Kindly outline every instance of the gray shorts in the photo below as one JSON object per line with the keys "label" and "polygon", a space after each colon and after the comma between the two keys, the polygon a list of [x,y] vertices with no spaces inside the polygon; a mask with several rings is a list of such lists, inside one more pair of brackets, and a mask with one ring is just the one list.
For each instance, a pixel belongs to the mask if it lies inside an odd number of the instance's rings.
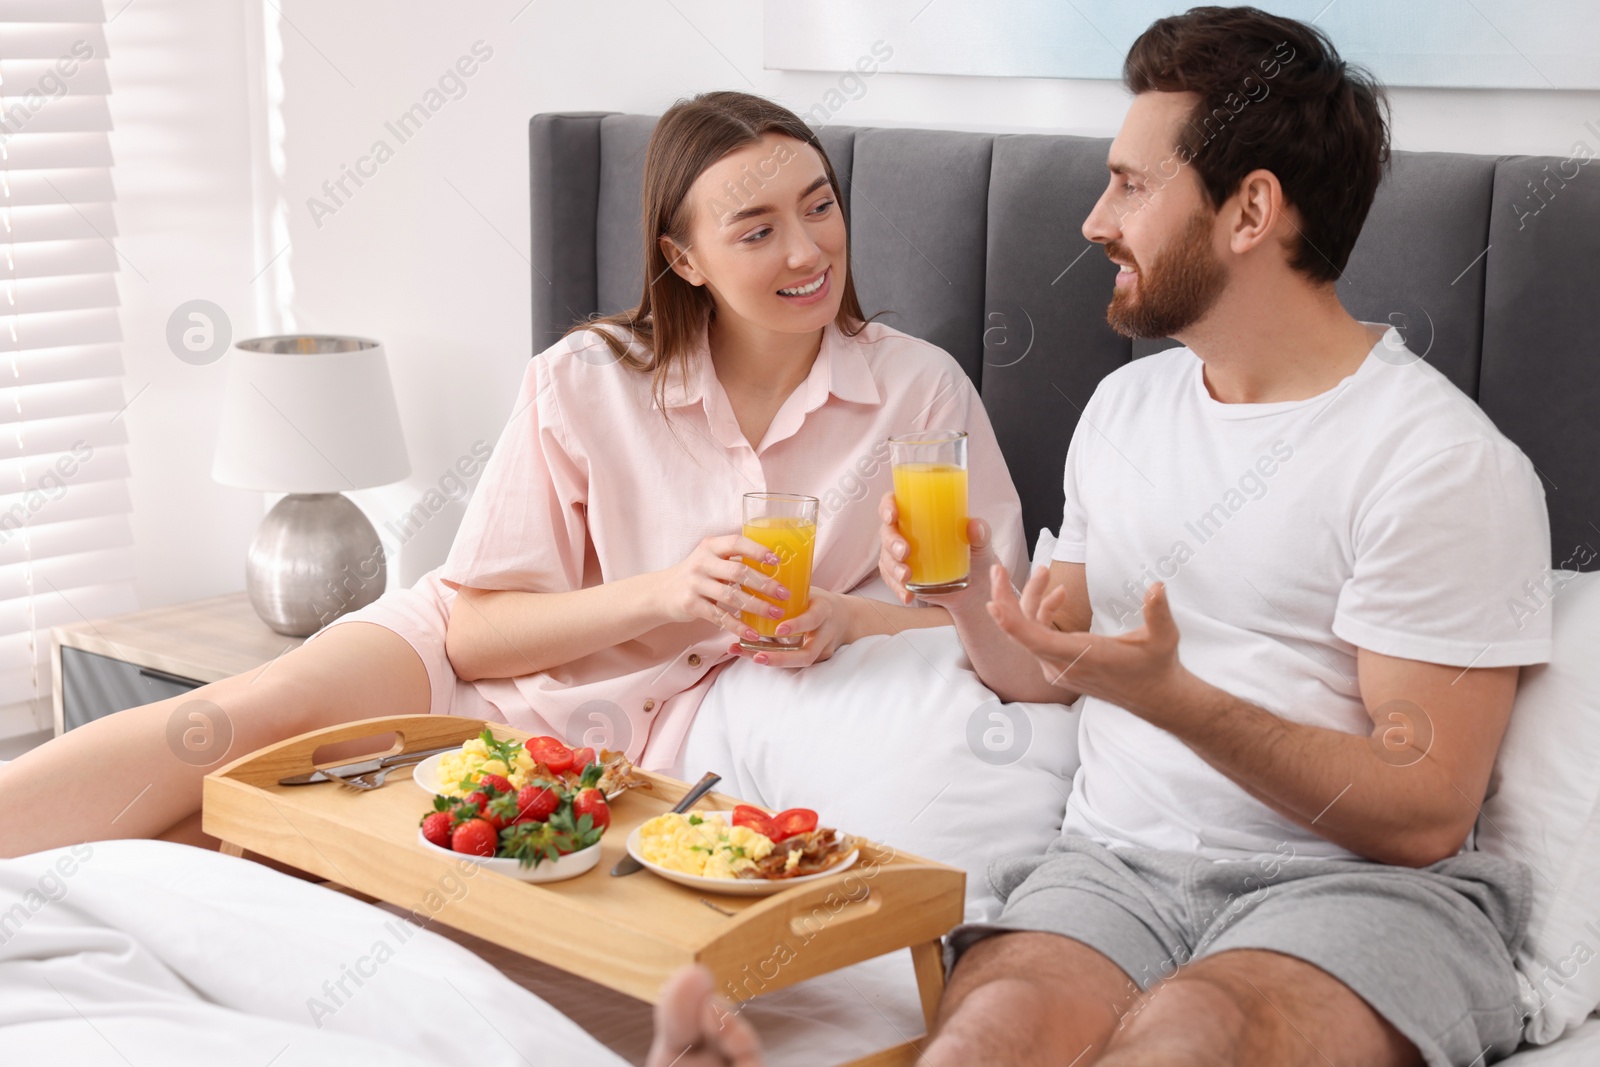
{"label": "gray shorts", "polygon": [[1307,961],[1347,985],[1420,1049],[1429,1067],[1461,1067],[1489,1062],[1511,1053],[1520,1042],[1524,1019],[1512,957],[1525,933],[1531,896],[1531,872],[1525,864],[1470,851],[1420,870],[1353,860],[1289,859],[1290,855],[1223,863],[1180,852],[1134,848],[1113,850],[1082,838],[1063,835],[1041,856],[998,861],[990,866],[987,879],[1005,906],[995,922],[958,925],[946,938],[947,969],[975,942],[998,933],[1020,930],[1051,932],[1075,939],[1104,954],[1144,990],[1195,959],[1234,949],[1269,950]]}

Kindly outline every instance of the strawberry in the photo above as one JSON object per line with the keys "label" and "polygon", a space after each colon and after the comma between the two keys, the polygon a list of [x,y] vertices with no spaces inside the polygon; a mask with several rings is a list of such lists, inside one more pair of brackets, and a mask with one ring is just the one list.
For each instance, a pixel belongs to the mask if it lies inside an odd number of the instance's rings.
{"label": "strawberry", "polygon": [[476,809],[481,812],[490,799],[490,796],[480,790],[474,790],[466,795],[463,799],[464,804]]}
{"label": "strawberry", "polygon": [[498,845],[498,832],[488,820],[480,818],[472,818],[462,823],[453,830],[451,838],[451,846],[454,851],[475,855],[489,857],[494,856]]}
{"label": "strawberry", "polygon": [[553,790],[543,785],[531,784],[519,790],[515,798],[516,814],[512,821],[516,823],[535,821],[545,822],[556,809],[559,803],[559,798]]}
{"label": "strawberry", "polygon": [[439,847],[447,849],[452,849],[452,814],[448,811],[441,810],[429,813],[422,819],[421,824],[423,835],[429,842]]}
{"label": "strawberry", "polygon": [[481,808],[481,817],[490,822],[498,832],[511,823],[517,817],[516,798],[511,794],[502,794],[487,801]]}
{"label": "strawberry", "polygon": [[548,823],[532,821],[515,823],[505,834],[504,851],[505,856],[517,859],[522,866],[537,866],[540,862],[557,860],[559,856],[573,851],[571,838]]}
{"label": "strawberry", "polygon": [[608,803],[599,789],[591,787],[582,789],[573,799],[573,812],[576,819],[588,814],[592,820],[592,825],[602,830],[609,827],[611,819]]}
{"label": "strawberry", "polygon": [[489,773],[479,776],[477,787],[480,791],[489,790],[494,793],[503,794],[511,793],[515,791],[510,781],[504,777],[496,774]]}
{"label": "strawberry", "polygon": [[[561,840],[557,842],[557,851],[564,854],[580,850],[600,842],[605,828],[596,824],[592,813],[579,813],[575,811],[574,797],[568,796],[549,821],[550,827],[561,835]],[[605,814],[609,820],[609,810]]]}
{"label": "strawberry", "polygon": [[581,781],[581,788],[574,797],[572,803],[572,811],[574,819],[579,819],[585,815],[590,816],[594,828],[602,831],[609,827],[611,819],[608,805],[603,794],[596,786],[603,772],[598,764],[590,764],[584,771]]}

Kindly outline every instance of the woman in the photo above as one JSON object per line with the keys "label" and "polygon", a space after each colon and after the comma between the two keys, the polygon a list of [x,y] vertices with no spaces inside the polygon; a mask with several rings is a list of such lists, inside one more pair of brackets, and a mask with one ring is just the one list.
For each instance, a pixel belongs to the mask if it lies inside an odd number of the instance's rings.
{"label": "woman", "polygon": [[[637,308],[580,326],[528,364],[516,405],[477,488],[446,562],[417,582],[331,624],[279,660],[185,695],[100,718],[0,767],[0,800],[18,805],[72,781],[72,804],[49,804],[47,819],[7,830],[0,854],[12,855],[85,839],[159,835],[197,842],[201,778],[224,760],[302,732],[369,716],[434,712],[505,721],[521,729],[622,749],[649,767],[670,766],[701,698],[746,631],[739,612],[758,603],[746,590],[784,599],[789,593],[741,561],[768,558],[766,549],[738,534],[742,493],[765,490],[807,493],[822,499],[809,608],[787,625],[805,641],[798,651],[755,655],[766,666],[804,667],[863,635],[949,623],[944,609],[882,603],[849,593],[877,575],[878,521],[874,503],[890,480],[883,440],[888,434],[930,428],[968,430],[974,513],[994,517],[1002,558],[1021,560],[1020,505],[978,397],[956,362],[940,349],[863,318],[854,292],[838,182],[813,133],[792,112],[746,93],[717,92],[677,104],[660,119],[647,150],[644,180],[645,288]],[[228,740],[205,765],[167,740],[198,716]]]}

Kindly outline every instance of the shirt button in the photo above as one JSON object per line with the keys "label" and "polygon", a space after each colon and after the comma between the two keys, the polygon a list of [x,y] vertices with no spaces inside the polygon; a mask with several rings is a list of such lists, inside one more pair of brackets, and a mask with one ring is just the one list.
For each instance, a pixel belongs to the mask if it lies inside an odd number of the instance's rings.
{"label": "shirt button", "polygon": [[652,711],[655,706],[655,701],[652,699],[647,699],[643,706],[643,710],[647,713]]}
{"label": "shirt button", "polygon": [[688,664],[692,667],[700,666],[701,658],[698,654],[692,653],[688,656]]}

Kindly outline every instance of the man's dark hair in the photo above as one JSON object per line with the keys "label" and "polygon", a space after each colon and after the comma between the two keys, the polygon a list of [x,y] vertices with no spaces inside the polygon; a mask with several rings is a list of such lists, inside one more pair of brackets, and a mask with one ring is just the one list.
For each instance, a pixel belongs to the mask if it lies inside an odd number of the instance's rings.
{"label": "man's dark hair", "polygon": [[1155,21],[1133,44],[1123,67],[1123,81],[1131,92],[1194,92],[1201,98],[1179,136],[1179,161],[1193,165],[1213,211],[1237,191],[1243,178],[1256,168],[1271,171],[1302,219],[1299,246],[1291,245],[1290,266],[1319,282],[1334,281],[1343,272],[1390,158],[1386,95],[1373,77],[1341,60],[1331,41],[1313,26],[1252,8],[1207,6]]}

